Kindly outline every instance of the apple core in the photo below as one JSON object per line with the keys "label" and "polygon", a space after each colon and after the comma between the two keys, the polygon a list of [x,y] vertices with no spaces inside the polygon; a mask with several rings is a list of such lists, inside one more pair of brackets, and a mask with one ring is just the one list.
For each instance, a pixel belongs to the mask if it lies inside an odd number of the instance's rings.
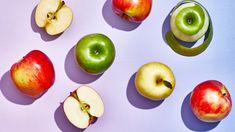
{"label": "apple core", "polygon": [[50,22],[57,19],[56,14],[59,10],[59,8],[60,10],[62,6],[66,4],[65,3],[63,0],[59,5],[56,11],[54,12],[48,12],[47,15],[47,20],[50,24]]}

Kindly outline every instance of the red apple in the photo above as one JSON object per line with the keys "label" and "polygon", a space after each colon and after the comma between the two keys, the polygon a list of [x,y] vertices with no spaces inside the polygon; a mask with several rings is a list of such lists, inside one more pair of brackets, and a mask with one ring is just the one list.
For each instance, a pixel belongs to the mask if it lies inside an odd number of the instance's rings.
{"label": "red apple", "polygon": [[25,56],[18,62],[12,65],[11,70],[10,68],[11,77],[13,81],[19,90],[26,95],[27,95],[31,97],[38,97],[44,93],[46,91],[53,85],[55,78],[55,74],[53,65],[50,59],[42,52],[38,50],[34,50],[30,52]]}
{"label": "red apple", "polygon": [[131,22],[139,23],[146,19],[149,14],[151,10],[152,2],[152,0],[112,0],[112,7],[114,12],[118,15],[125,19],[126,19]]}
{"label": "red apple", "polygon": [[221,82],[214,80],[210,80],[203,82],[196,86],[192,92],[191,95],[190,102],[191,108],[193,112],[196,116],[199,119],[206,122],[217,122],[225,118],[229,113],[232,107],[232,101],[229,92],[226,88]]}

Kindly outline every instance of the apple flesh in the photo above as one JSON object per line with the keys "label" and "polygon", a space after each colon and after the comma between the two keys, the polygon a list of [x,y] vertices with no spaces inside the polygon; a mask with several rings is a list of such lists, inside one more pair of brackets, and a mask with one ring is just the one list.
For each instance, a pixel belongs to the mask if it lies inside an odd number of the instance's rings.
{"label": "apple flesh", "polygon": [[95,34],[91,34],[87,35],[80,39],[76,45],[75,50],[75,57],[77,62],[81,68],[83,70],[89,74],[101,74],[107,70],[112,64],[115,58],[115,48],[113,42],[106,36],[102,34],[97,33]]}
{"label": "apple flesh", "polygon": [[90,87],[86,86],[82,86],[75,91],[71,93],[69,97],[68,96],[64,102],[63,106],[65,114],[69,121],[75,126],[82,129],[87,128],[90,124],[94,123],[97,119],[98,118],[102,116],[104,112],[104,105],[102,100],[98,93]]}
{"label": "apple flesh", "polygon": [[71,23],[73,18],[73,14],[71,9],[67,6],[66,6],[64,1],[58,0],[40,0],[40,1],[36,9],[35,16],[35,20],[37,25],[42,28],[45,28],[46,32],[50,35],[55,35],[59,34],[63,32],[69,27]]}
{"label": "apple flesh", "polygon": [[112,0],[112,8],[115,13],[119,16],[131,22],[138,23],[140,23],[146,19],[150,13],[152,4],[152,0]]}
{"label": "apple flesh", "polygon": [[194,42],[198,40],[203,36],[204,36],[206,32],[208,29],[210,20],[207,11],[199,4],[195,2],[191,1],[192,2],[186,2],[180,5],[172,12],[170,20],[170,26],[171,30],[175,37],[183,41],[188,42]]}
{"label": "apple flesh", "polygon": [[171,94],[174,89],[175,85],[175,78],[173,73],[170,68],[166,65],[162,63],[158,62],[150,62],[141,66],[138,71],[135,78],[135,85],[137,89],[138,92],[143,96],[152,100],[162,100],[166,98]]}
{"label": "apple flesh", "polygon": [[42,52],[38,50],[34,50],[30,52],[25,56],[18,62],[12,65],[11,70],[10,68],[11,77],[14,83],[21,92],[31,97],[38,97],[44,93],[46,91],[53,85],[55,78],[55,73],[53,65],[50,59]]}
{"label": "apple flesh", "polygon": [[223,119],[228,115],[231,110],[232,106],[232,102],[229,91],[226,88],[221,82],[214,80],[209,80],[204,82],[203,82],[196,86],[192,92],[191,94],[190,103],[191,108],[193,112],[196,116],[199,119],[206,122],[217,122]]}

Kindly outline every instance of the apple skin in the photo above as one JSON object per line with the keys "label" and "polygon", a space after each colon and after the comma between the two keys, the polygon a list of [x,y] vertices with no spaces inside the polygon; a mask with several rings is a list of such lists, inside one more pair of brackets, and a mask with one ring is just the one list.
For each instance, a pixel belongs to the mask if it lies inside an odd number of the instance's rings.
{"label": "apple skin", "polygon": [[100,95],[92,88],[88,86],[81,86],[73,92],[70,93],[70,94],[65,100],[63,104],[64,111],[67,118],[70,122],[71,123],[78,128],[83,129],[87,128],[90,125],[96,122],[98,118],[100,118],[104,113],[104,104]]}
{"label": "apple skin", "polygon": [[141,23],[143,21],[147,18],[151,11],[152,4],[152,0],[112,0],[112,8],[115,13],[119,16],[131,22],[137,23]]}
{"label": "apple skin", "polygon": [[[177,53],[184,56],[195,56],[200,54],[205,51],[210,44],[212,40],[213,36],[213,30],[212,21],[208,12],[201,4],[195,1],[189,0],[186,0],[179,2],[173,9],[170,14],[170,31],[167,32],[165,37],[167,42],[171,49],[175,51]],[[204,41],[199,44],[197,45],[199,46],[191,47],[185,46],[185,42],[183,45],[179,40],[186,42],[186,44],[191,42],[195,43],[196,42],[203,37],[204,36],[205,36]]]}
{"label": "apple skin", "polygon": [[173,73],[170,68],[166,65],[162,63],[158,62],[150,62],[143,65],[138,69],[135,79],[135,85],[138,92],[143,96],[149,99],[154,100],[162,100],[166,98],[171,94],[174,89],[175,85],[175,78]]}
{"label": "apple skin", "polygon": [[188,42],[194,42],[198,40],[203,36],[204,36],[209,27],[210,19],[208,14],[205,8],[200,4],[194,1],[183,1],[183,4],[177,4],[180,6],[177,6],[173,12],[172,12],[170,20],[170,26],[171,30],[175,37],[183,41]]}
{"label": "apple skin", "polygon": [[75,50],[75,57],[77,62],[83,70],[89,74],[101,74],[107,70],[112,64],[115,58],[115,48],[113,42],[106,36],[102,34],[97,33],[95,34],[91,34],[87,35],[80,39],[76,45]]}
{"label": "apple skin", "polygon": [[229,113],[231,110],[232,106],[232,102],[229,91],[226,88],[221,82],[214,80],[210,80],[203,82],[196,86],[192,92],[191,94],[190,101],[190,105],[193,112],[196,116],[199,119],[205,122],[216,122],[220,121],[226,117]]}
{"label": "apple skin", "polygon": [[24,94],[31,97],[36,98],[43,94],[46,91],[54,84],[55,77],[55,73],[53,65],[50,59],[42,52],[38,50],[34,50],[30,52],[25,56],[18,62],[12,65],[11,70],[10,68],[11,77],[14,83],[19,90]]}

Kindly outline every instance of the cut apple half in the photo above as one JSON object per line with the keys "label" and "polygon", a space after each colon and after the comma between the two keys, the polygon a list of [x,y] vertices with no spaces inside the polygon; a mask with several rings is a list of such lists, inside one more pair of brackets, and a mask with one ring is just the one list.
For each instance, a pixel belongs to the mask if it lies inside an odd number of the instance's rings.
{"label": "cut apple half", "polygon": [[35,16],[35,21],[38,26],[42,28],[45,28],[46,32],[50,35],[54,35],[59,34],[63,32],[69,27],[71,23],[73,18],[73,14],[71,9],[67,6],[66,6],[64,1],[58,0],[41,0],[38,5],[36,9]]}
{"label": "cut apple half", "polygon": [[69,121],[75,126],[79,128],[83,129],[87,128],[90,124],[94,123],[97,119],[97,118],[102,116],[104,112],[104,106],[103,102],[101,98],[97,92],[91,88],[87,86],[82,86],[75,91],[71,93],[69,97],[65,100],[63,105],[65,114]]}

